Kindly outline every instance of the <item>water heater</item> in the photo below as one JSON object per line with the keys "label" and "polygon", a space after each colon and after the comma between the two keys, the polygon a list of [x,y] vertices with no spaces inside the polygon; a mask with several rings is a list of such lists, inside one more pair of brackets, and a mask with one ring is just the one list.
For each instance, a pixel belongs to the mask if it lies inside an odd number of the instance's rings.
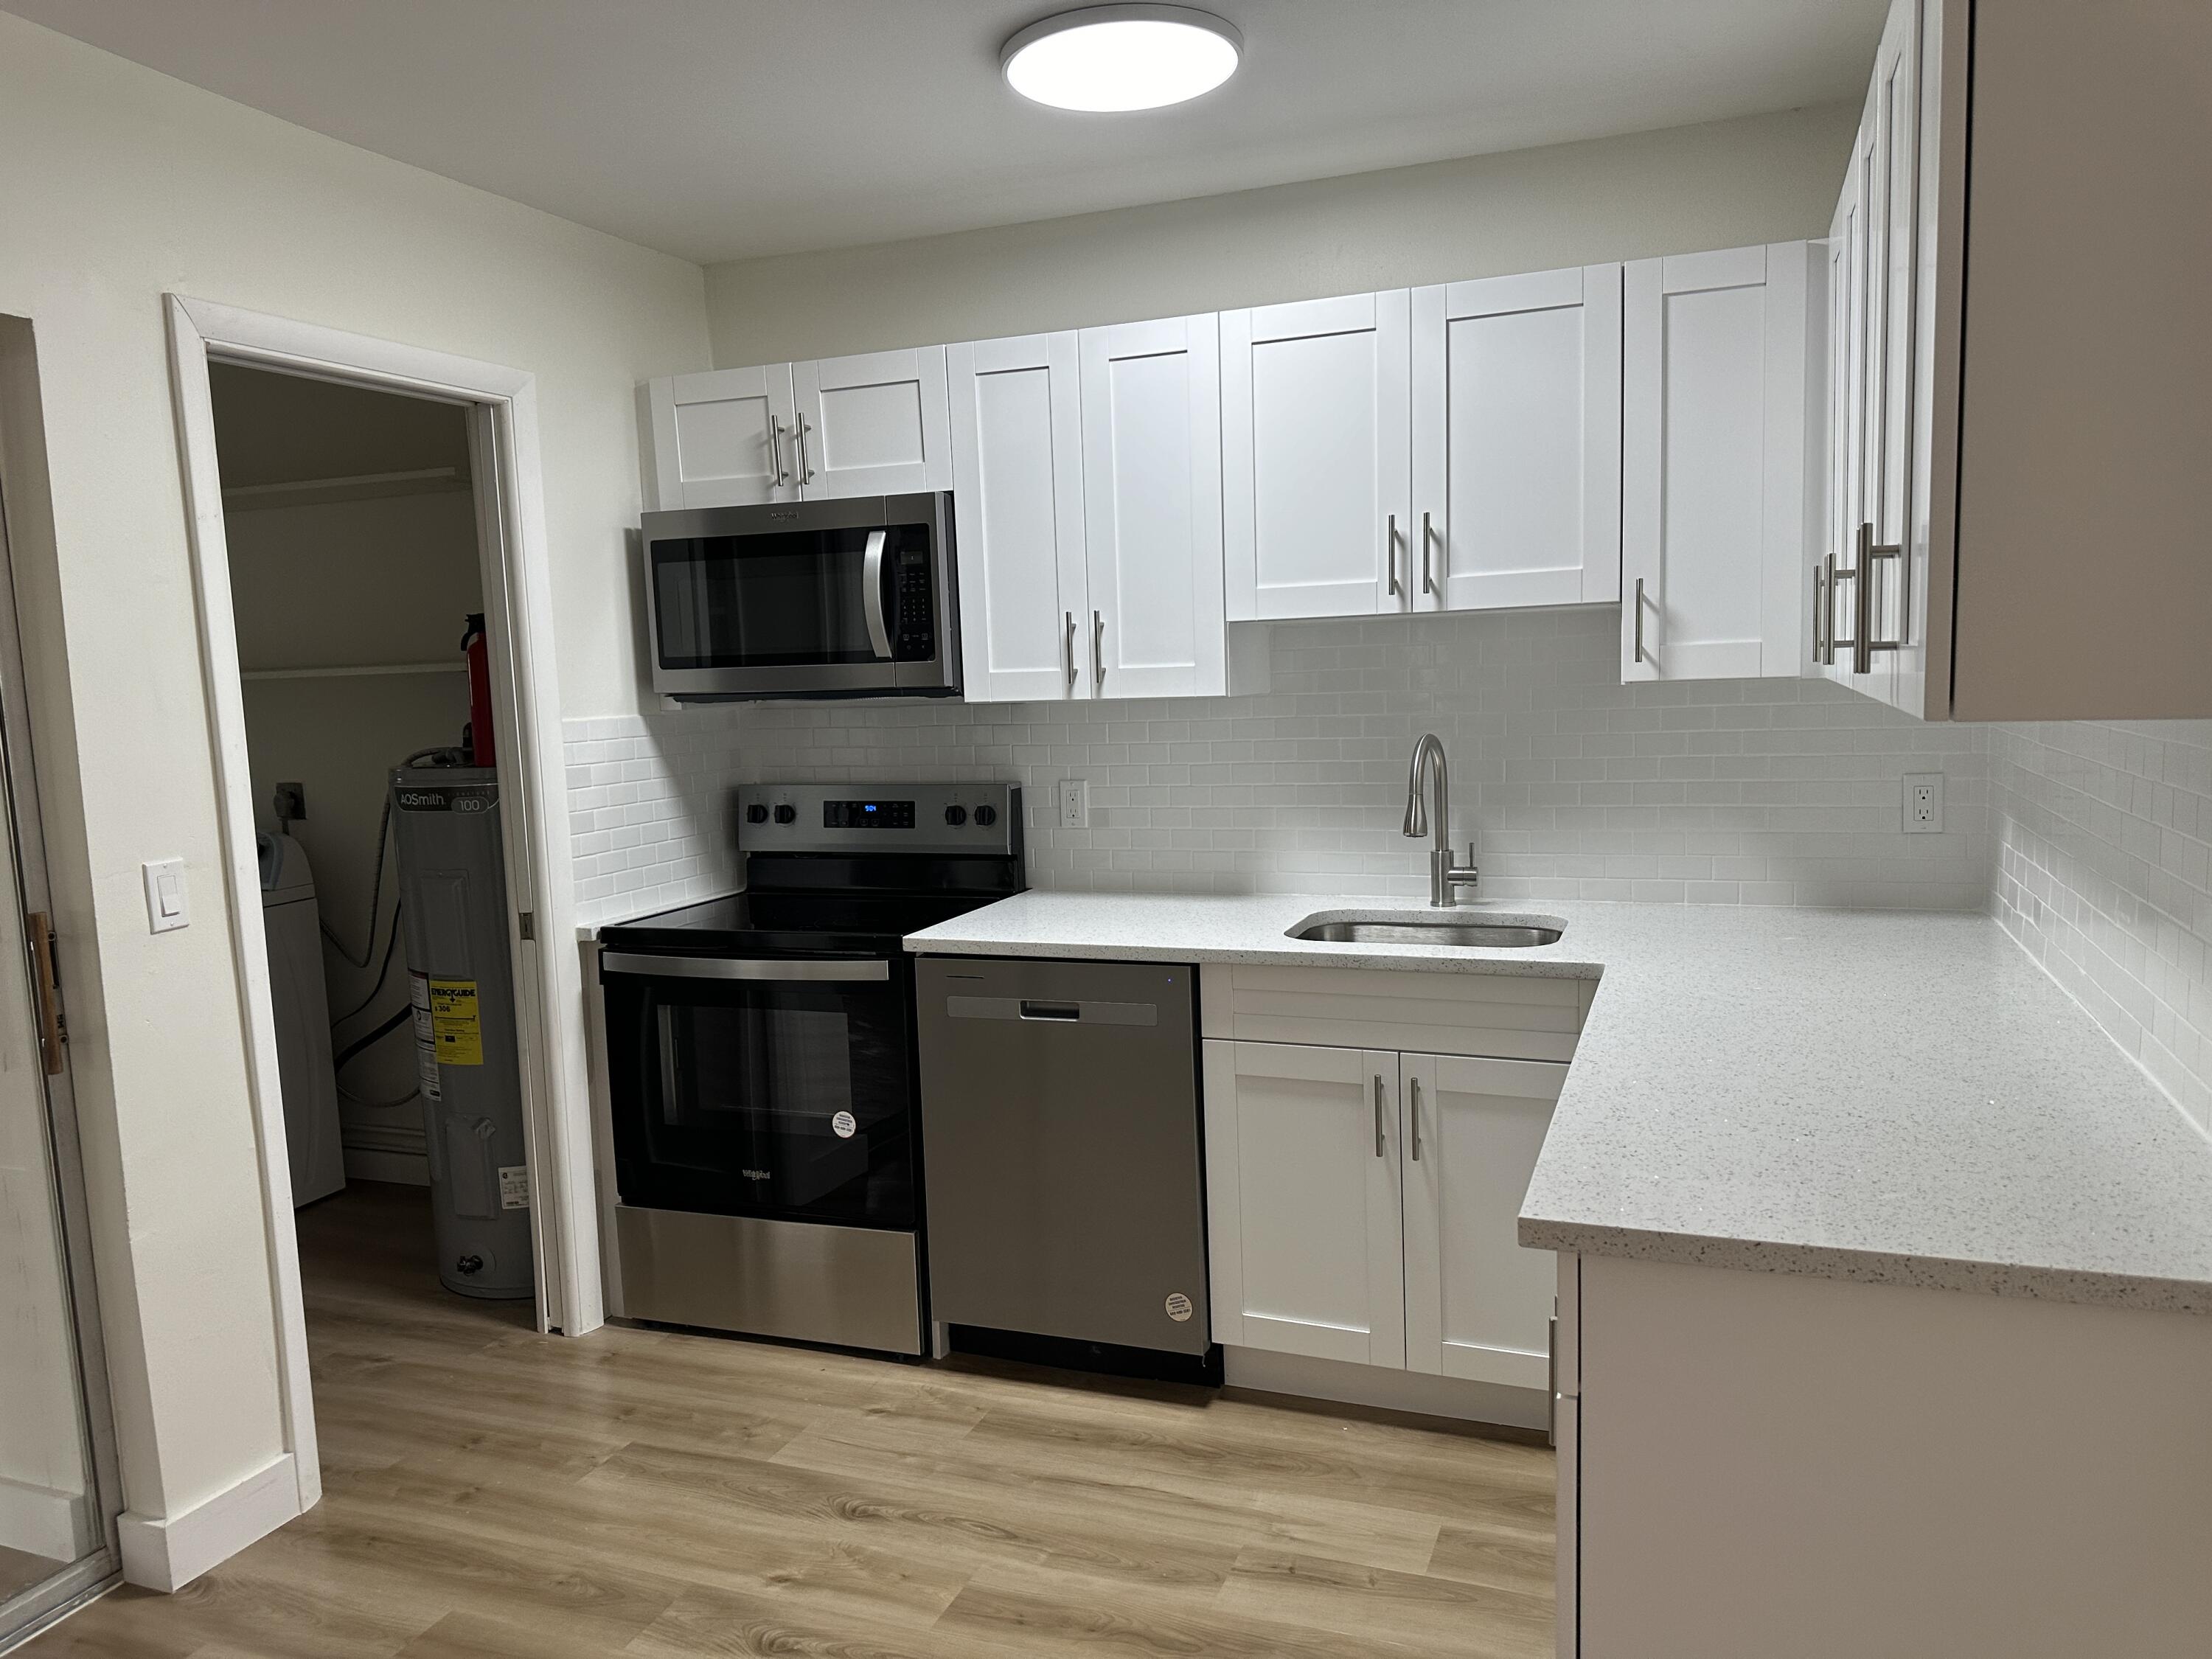
{"label": "water heater", "polygon": [[395,842],[441,1279],[452,1291],[484,1298],[522,1298],[534,1294],[531,1205],[496,773],[489,767],[407,766],[391,776]]}

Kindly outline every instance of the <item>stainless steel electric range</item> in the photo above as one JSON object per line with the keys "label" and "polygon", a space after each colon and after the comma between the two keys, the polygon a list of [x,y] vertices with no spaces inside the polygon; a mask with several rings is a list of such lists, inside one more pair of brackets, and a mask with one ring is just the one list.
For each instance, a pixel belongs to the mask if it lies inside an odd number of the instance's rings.
{"label": "stainless steel electric range", "polygon": [[617,1316],[914,1355],[924,1352],[926,1330],[913,971],[902,936],[1024,890],[1021,798],[1017,786],[988,784],[758,785],[740,791],[738,843],[747,860],[744,892],[600,930],[617,1203],[613,1210]]}

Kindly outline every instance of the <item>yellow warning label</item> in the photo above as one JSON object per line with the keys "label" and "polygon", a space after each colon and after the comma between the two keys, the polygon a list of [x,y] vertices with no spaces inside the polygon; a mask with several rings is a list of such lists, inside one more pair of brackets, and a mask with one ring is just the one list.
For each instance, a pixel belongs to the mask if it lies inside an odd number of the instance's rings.
{"label": "yellow warning label", "polygon": [[441,1064],[477,1066],[483,1061],[477,981],[432,978],[429,981],[431,1024],[436,1059]]}

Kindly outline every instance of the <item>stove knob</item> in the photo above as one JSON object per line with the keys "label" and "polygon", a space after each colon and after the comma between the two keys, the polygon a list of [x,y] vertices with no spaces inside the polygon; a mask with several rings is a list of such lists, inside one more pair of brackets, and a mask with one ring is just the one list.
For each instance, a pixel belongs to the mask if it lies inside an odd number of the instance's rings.
{"label": "stove knob", "polygon": [[757,824],[765,823],[769,817],[769,809],[765,805],[753,804],[747,806],[745,815],[747,822]]}
{"label": "stove knob", "polygon": [[778,805],[774,809],[774,819],[776,823],[787,825],[794,823],[797,817],[795,808],[789,805]]}
{"label": "stove knob", "polygon": [[967,810],[961,805],[954,805],[946,807],[944,813],[945,821],[948,825],[959,826],[966,823],[968,817]]}
{"label": "stove knob", "polygon": [[974,811],[975,823],[979,826],[988,827],[995,823],[998,814],[994,807],[986,805],[977,806]]}

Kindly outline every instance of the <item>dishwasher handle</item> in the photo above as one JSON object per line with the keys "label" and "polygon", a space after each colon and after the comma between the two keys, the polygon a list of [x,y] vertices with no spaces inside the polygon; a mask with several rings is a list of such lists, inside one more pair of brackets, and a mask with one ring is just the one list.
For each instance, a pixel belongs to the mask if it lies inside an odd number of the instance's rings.
{"label": "dishwasher handle", "polygon": [[986,1019],[1098,1025],[1156,1026],[1159,1024],[1157,1004],[1091,1000],[1068,1000],[994,996],[951,994],[945,999],[947,1017],[957,1019]]}

